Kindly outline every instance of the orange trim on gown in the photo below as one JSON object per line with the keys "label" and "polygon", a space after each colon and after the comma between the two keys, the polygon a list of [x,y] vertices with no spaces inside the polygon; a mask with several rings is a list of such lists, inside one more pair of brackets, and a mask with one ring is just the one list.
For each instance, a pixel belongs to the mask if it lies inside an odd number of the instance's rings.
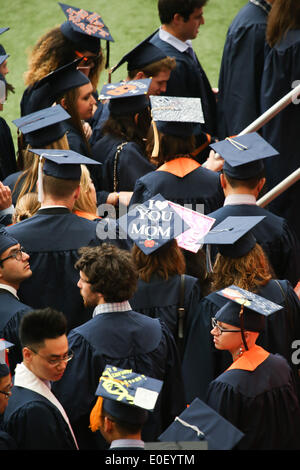
{"label": "orange trim on gown", "polygon": [[193,171],[201,166],[198,162],[190,158],[186,157],[179,157],[165,163],[156,170],[157,171],[164,171],[170,173],[174,175],[182,178]]}
{"label": "orange trim on gown", "polygon": [[89,220],[101,219],[102,218],[98,216],[84,211],[74,211],[74,215],[75,214],[80,217],[85,218]]}
{"label": "orange trim on gown", "polygon": [[231,366],[227,370],[239,369],[242,370],[254,371],[260,364],[266,360],[270,353],[265,350],[258,345],[254,345],[252,348],[244,352],[242,356],[235,360]]}

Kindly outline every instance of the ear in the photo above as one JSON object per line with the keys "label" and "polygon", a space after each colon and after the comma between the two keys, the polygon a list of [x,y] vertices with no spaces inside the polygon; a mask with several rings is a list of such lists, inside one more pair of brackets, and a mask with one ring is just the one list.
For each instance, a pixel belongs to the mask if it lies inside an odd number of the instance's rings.
{"label": "ear", "polygon": [[104,419],[103,428],[106,433],[111,433],[113,430],[113,422],[106,416],[104,416]]}
{"label": "ear", "polygon": [[32,362],[31,361],[33,355],[33,352],[27,347],[24,347],[22,351],[24,361],[28,362]]}
{"label": "ear", "polygon": [[65,109],[67,109],[66,104],[66,99],[63,97],[60,102],[60,105]]}
{"label": "ear", "polygon": [[261,178],[258,184],[258,195],[264,186],[266,181],[266,178]]}
{"label": "ear", "polygon": [[174,17],[173,15],[173,20],[170,22],[174,22],[172,23],[177,24],[182,23],[183,19],[183,16],[178,13],[175,13]]}
{"label": "ear", "polygon": [[220,173],[220,180],[221,186],[223,189],[226,188],[227,183],[225,175],[222,173]]}
{"label": "ear", "polygon": [[138,72],[134,78],[136,80],[145,79],[147,78],[143,71],[138,71]]}

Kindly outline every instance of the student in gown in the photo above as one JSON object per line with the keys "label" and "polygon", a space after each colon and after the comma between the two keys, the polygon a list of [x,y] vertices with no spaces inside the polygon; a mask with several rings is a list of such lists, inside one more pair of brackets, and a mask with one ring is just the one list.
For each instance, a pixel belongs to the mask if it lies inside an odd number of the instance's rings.
{"label": "student in gown", "polygon": [[78,449],[76,440],[68,418],[64,409],[51,390],[51,383],[60,380],[63,375],[68,363],[74,355],[68,348],[68,342],[66,334],[66,320],[63,314],[50,308],[41,310],[35,310],[28,313],[23,317],[20,327],[20,339],[22,344],[23,360],[17,367],[11,396],[4,414],[3,423],[4,430],[10,434],[16,441],[18,449],[23,450],[74,450]]}
{"label": "student in gown", "polygon": [[[253,229],[253,234],[263,249],[269,260],[271,266],[277,279],[287,279],[294,288],[300,279],[300,243],[294,231],[289,225],[285,219],[274,214],[268,210],[257,205],[256,202],[265,184],[265,175],[263,159],[271,157],[274,163],[278,157],[278,153],[261,137],[254,132],[243,137],[235,137],[234,141],[226,140],[212,145],[215,151],[226,160],[220,178],[225,197],[224,206],[208,215],[215,219],[217,224],[229,216],[264,216],[264,220]],[[235,145],[241,144],[246,145],[248,150],[240,151]]]}
{"label": "student in gown", "polygon": [[95,403],[95,394],[100,377],[106,365],[127,369],[163,381],[164,385],[156,408],[145,424],[143,432],[143,439],[153,441],[159,434],[185,406],[184,394],[178,354],[174,340],[168,328],[158,319],[153,319],[132,310],[128,300],[132,297],[137,285],[138,275],[129,252],[107,244],[103,244],[99,247],[87,247],[80,250],[81,257],[75,265],[80,274],[78,285],[85,304],[94,308],[93,318],[79,327],[72,330],[68,336],[69,345],[74,352],[74,359],[68,368],[63,380],[56,384],[55,393],[64,406],[69,416],[80,447],[84,449],[103,449],[104,444],[99,433],[92,433],[89,427],[89,415]]}
{"label": "student in gown", "polygon": [[[90,427],[93,432],[99,430],[104,438],[110,445],[109,449],[114,451],[123,450],[128,450],[132,451],[145,449],[145,445],[142,439],[142,430],[144,425],[148,418],[149,412],[154,409],[162,386],[162,381],[156,380],[137,373],[131,370],[126,370],[107,365],[102,375],[99,380],[99,384],[96,391],[97,401],[90,415]],[[140,401],[138,398],[138,390],[142,387],[144,395]],[[126,393],[123,392],[126,387]]]}
{"label": "student in gown", "polygon": [[266,28],[268,16],[273,0],[250,0],[238,13],[233,20],[228,30],[223,52],[219,77],[218,92],[218,137],[221,139],[238,134],[260,116],[260,93],[261,81],[264,65],[264,58],[266,42]]}
{"label": "student in gown", "polygon": [[[0,116],[0,181],[2,181],[9,175],[17,171],[17,164],[14,144],[10,128],[4,118]],[[9,90],[7,82],[4,75],[0,73],[0,111],[2,112],[4,108],[7,95]],[[0,55],[0,64],[1,62],[1,57],[6,57]],[[0,44],[0,54],[1,52],[1,46]]]}
{"label": "student in gown", "polygon": [[287,361],[280,355],[271,353],[256,344],[259,334],[264,328],[265,318],[271,316],[276,317],[279,306],[250,292],[241,290],[234,285],[222,291],[228,302],[218,311],[212,322],[213,327],[211,331],[215,347],[220,350],[228,350],[232,357],[232,363],[229,368],[218,377],[210,384],[206,403],[245,434],[236,448],[242,450],[299,450],[300,446],[300,408],[295,388],[293,375]]}
{"label": "student in gown", "polygon": [[[202,117],[197,107],[198,100],[191,98],[177,98],[151,97],[153,123],[149,131],[147,142],[147,149],[148,158],[156,164],[157,169],[138,179],[135,185],[130,205],[141,203],[145,201],[159,193],[166,199],[181,205],[188,205],[191,209],[201,211],[207,214],[217,209],[223,205],[224,197],[218,173],[202,166],[194,157],[193,153],[196,147],[195,140],[195,127],[197,122],[201,122]],[[156,139],[156,129],[158,134]]]}
{"label": "student in gown", "polygon": [[3,430],[3,415],[6,408],[8,404],[8,401],[11,395],[11,390],[12,386],[10,369],[8,363],[8,357],[9,348],[14,345],[2,339],[0,341],[0,450],[14,450],[17,448],[14,440],[8,433]]}
{"label": "student in gown", "polygon": [[[265,61],[261,87],[261,112],[266,111],[297,85],[299,85],[300,67],[298,58],[300,51],[300,3],[296,0],[275,0],[269,15],[266,35],[269,48]],[[270,190],[299,168],[298,124],[300,117],[299,97],[261,128],[262,135],[268,142],[276,148],[280,155],[277,159],[271,162],[265,161],[267,190]],[[280,216],[286,218],[289,224],[295,231],[300,240],[300,223],[298,206],[297,202],[300,196],[300,182],[298,181],[269,204],[268,209]]]}
{"label": "student in gown", "polygon": [[[262,216],[231,216],[211,229],[204,239],[204,243],[212,247],[217,245],[218,253],[211,274],[212,279],[211,293],[202,299],[194,316],[194,320],[189,331],[183,364],[183,375],[188,391],[187,399],[189,402],[195,398],[205,399],[209,382],[226,369],[230,364],[230,355],[225,351],[220,352],[214,349],[210,332],[211,319],[224,304],[224,298],[218,295],[218,291],[233,284],[239,287],[255,293],[283,307],[276,315],[267,318],[265,330],[258,339],[258,344],[273,353],[279,353],[288,361],[293,371],[297,387],[299,387],[299,380],[297,367],[292,363],[292,344],[300,335],[300,302],[290,283],[286,280],[273,279],[268,260],[263,250],[257,242],[253,234],[254,228],[263,222]],[[200,372],[195,374],[196,369]]]}
{"label": "student in gown", "polygon": [[15,345],[10,350],[10,359],[9,361],[11,374],[14,375],[15,367],[22,359],[22,349],[19,338],[19,330],[20,322],[25,313],[32,309],[31,307],[21,302],[18,297],[18,291],[21,283],[32,276],[32,272],[30,268],[29,258],[28,254],[24,252],[18,241],[12,237],[8,235],[4,231],[0,233],[0,338],[4,338]]}

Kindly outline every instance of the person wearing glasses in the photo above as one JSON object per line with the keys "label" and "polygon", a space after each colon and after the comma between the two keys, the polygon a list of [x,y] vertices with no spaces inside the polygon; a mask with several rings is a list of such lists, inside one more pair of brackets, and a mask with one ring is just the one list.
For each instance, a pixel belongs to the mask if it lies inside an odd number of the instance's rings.
{"label": "person wearing glasses", "polygon": [[24,315],[20,325],[20,338],[22,345],[23,361],[17,365],[11,396],[4,414],[3,423],[3,429],[15,439],[19,450],[75,450],[79,448],[68,418],[64,409],[51,390],[51,382],[55,382],[61,379],[69,362],[74,354],[69,350],[66,329],[67,323],[65,317],[62,313],[50,308],[34,310]]}
{"label": "person wearing glasses", "polygon": [[232,359],[230,367],[210,383],[208,390],[206,403],[245,434],[236,448],[240,450],[295,450],[300,448],[300,409],[292,372],[286,360],[280,355],[271,353],[256,344],[257,339],[264,328],[265,318],[270,317],[274,318],[283,307],[233,285],[219,292],[227,301],[212,320],[212,334],[215,347],[219,350],[226,350],[230,352]]}
{"label": "person wearing glasses", "polygon": [[19,300],[18,294],[18,290],[22,282],[31,277],[32,273],[29,261],[29,256],[20,245],[18,241],[13,237],[8,235],[3,229],[0,233],[0,338],[4,338],[15,345],[10,349],[10,371],[13,376],[16,364],[22,360],[22,350],[18,333],[21,317],[32,308]]}

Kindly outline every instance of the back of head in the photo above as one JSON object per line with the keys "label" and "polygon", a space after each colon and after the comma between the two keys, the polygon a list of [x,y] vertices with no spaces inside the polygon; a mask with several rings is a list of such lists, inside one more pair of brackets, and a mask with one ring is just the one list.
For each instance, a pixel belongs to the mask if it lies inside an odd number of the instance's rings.
{"label": "back of head", "polygon": [[57,178],[49,175],[43,174],[43,190],[45,197],[50,197],[54,200],[66,200],[70,198],[80,185],[80,180],[74,180]]}
{"label": "back of head", "polygon": [[37,193],[30,192],[25,194],[17,201],[13,215],[13,223],[17,223],[28,218],[32,217],[37,211],[41,207],[39,202]]}
{"label": "back of head", "polygon": [[188,20],[190,16],[196,8],[200,8],[204,6],[207,2],[207,0],[158,0],[158,9],[160,20],[162,24],[167,24],[171,23],[175,14],[177,13],[184,17],[185,21],[189,21]]}
{"label": "back of head", "polygon": [[300,29],[300,4],[298,0],[274,0],[271,10],[268,17],[268,21],[266,35],[267,41],[270,46],[273,47],[283,39],[285,35],[289,30],[296,29]]}
{"label": "back of head", "polygon": [[22,347],[40,347],[46,339],[55,339],[65,334],[67,330],[67,322],[65,316],[60,312],[59,312],[49,307],[47,308],[38,310],[34,310],[25,314],[22,319],[20,324],[19,335]]}
{"label": "back of head", "polygon": [[147,78],[148,78],[157,76],[160,72],[165,71],[170,71],[174,70],[176,66],[176,62],[174,58],[170,57],[166,57],[158,61],[154,62],[153,62],[147,65],[142,68],[128,71],[128,76],[130,79],[134,79],[138,72],[142,71]]}

